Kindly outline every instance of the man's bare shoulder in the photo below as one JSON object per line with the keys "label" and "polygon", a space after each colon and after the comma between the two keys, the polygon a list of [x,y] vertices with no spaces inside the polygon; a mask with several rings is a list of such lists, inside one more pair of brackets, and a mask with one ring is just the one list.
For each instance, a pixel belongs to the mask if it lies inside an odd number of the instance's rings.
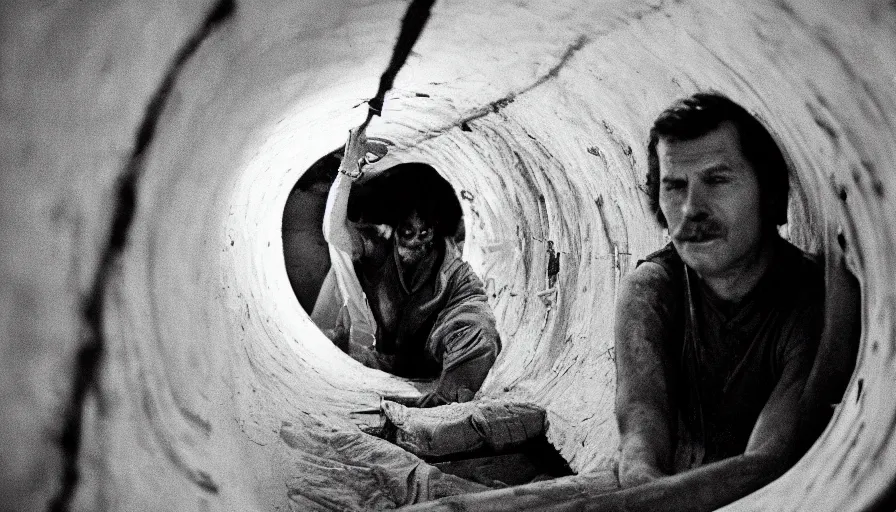
{"label": "man's bare shoulder", "polygon": [[664,266],[658,263],[651,261],[643,262],[625,276],[620,283],[619,298],[622,300],[632,298],[636,296],[656,296],[659,294],[665,294],[673,292],[675,285],[674,278]]}
{"label": "man's bare shoulder", "polygon": [[660,264],[648,261],[642,263],[625,277],[621,283],[616,303],[615,324],[617,350],[640,350],[647,346],[657,347],[662,345],[677,324],[676,319],[680,309],[681,297],[679,292],[680,288],[667,268]]}

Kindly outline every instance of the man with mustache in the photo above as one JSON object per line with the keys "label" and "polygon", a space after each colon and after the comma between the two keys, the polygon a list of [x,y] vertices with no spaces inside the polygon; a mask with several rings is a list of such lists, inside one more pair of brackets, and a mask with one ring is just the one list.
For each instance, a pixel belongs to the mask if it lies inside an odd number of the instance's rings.
{"label": "man with mustache", "polygon": [[[483,285],[469,265],[463,261],[455,237],[460,211],[459,203],[453,225],[448,226],[446,211],[453,206],[439,199],[454,194],[450,190],[433,193],[446,183],[429,177],[437,174],[426,164],[400,164],[364,184],[351,205],[349,199],[353,181],[361,179],[367,154],[377,146],[369,145],[363,132],[355,129],[350,132],[343,159],[327,200],[323,230],[331,249],[332,270],[325,281],[312,313],[312,319],[338,346],[365,365],[412,379],[437,379],[433,390],[416,399],[391,398],[411,406],[427,407],[471,400],[489,372],[500,350],[500,340]],[[402,173],[402,179],[390,179]]]}
{"label": "man with mustache", "polygon": [[651,206],[660,225],[669,229],[670,244],[645,258],[624,280],[618,295],[615,330],[617,363],[617,416],[620,433],[618,477],[622,489],[640,485],[652,497],[666,496],[668,509],[711,510],[764,486],[787,470],[813,441],[817,428],[810,435],[801,398],[813,365],[824,321],[824,270],[820,264],[779,236],[777,226],[787,222],[788,168],[782,153],[765,127],[741,107],[719,94],[700,93],[673,104],[659,116],[651,130],[648,149],[648,186]]}

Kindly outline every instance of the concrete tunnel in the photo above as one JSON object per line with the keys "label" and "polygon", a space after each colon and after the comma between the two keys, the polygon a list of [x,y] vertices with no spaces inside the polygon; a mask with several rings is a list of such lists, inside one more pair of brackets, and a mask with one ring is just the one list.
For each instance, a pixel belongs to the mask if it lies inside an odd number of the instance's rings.
{"label": "concrete tunnel", "polygon": [[[310,321],[290,288],[284,264],[281,222],[288,193],[310,164],[343,144],[348,129],[360,123],[388,61],[408,2],[393,0],[276,2],[189,2],[153,4],[130,0],[95,3],[4,2],[0,8],[0,83],[3,341],[0,345],[0,500],[5,510],[361,510],[398,507],[439,497],[438,470],[395,446],[362,433],[350,420],[350,411],[377,405],[379,393],[415,393],[407,381],[363,367],[337,350]],[[781,143],[793,167],[789,237],[804,249],[843,252],[862,287],[862,341],[857,368],[829,427],[807,455],[783,477],[727,510],[864,510],[892,506],[896,460],[894,380],[896,376],[896,144],[896,8],[892,1],[530,0],[441,0],[368,133],[394,141],[386,162],[424,161],[436,167],[461,195],[467,234],[465,257],[489,286],[505,347],[479,394],[538,403],[548,411],[548,439],[578,474],[606,467],[616,448],[612,314],[616,284],[637,259],[663,244],[663,234],[651,219],[642,188],[647,130],[655,116],[673,100],[699,90],[718,90],[755,112]],[[534,294],[544,286],[546,239],[563,251],[558,307],[549,316]]]}

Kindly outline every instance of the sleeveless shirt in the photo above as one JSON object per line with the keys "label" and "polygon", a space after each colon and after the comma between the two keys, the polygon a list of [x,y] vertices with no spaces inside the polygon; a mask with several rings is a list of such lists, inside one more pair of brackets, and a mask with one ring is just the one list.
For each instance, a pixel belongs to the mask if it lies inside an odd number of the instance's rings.
{"label": "sleeveless shirt", "polygon": [[667,293],[659,295],[669,299],[673,325],[664,326],[665,368],[671,406],[679,413],[674,468],[675,473],[726,458],[743,454],[756,421],[780,378],[784,367],[792,362],[805,366],[807,375],[811,369],[823,323],[824,277],[822,268],[806,254],[782,239],[778,239],[774,259],[766,273],[749,293],[736,303],[719,299],[683,262],[671,243],[637,263],[649,261],[660,265],[669,276]]}

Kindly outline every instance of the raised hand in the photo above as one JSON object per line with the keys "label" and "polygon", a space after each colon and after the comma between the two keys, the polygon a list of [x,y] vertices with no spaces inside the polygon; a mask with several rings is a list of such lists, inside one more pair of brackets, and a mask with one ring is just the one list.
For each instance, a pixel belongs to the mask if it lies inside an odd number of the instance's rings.
{"label": "raised hand", "polygon": [[339,167],[339,172],[348,176],[354,180],[360,178],[363,174],[361,167],[363,163],[365,163],[364,159],[367,152],[367,138],[364,131],[361,127],[357,127],[350,130],[342,161]]}

